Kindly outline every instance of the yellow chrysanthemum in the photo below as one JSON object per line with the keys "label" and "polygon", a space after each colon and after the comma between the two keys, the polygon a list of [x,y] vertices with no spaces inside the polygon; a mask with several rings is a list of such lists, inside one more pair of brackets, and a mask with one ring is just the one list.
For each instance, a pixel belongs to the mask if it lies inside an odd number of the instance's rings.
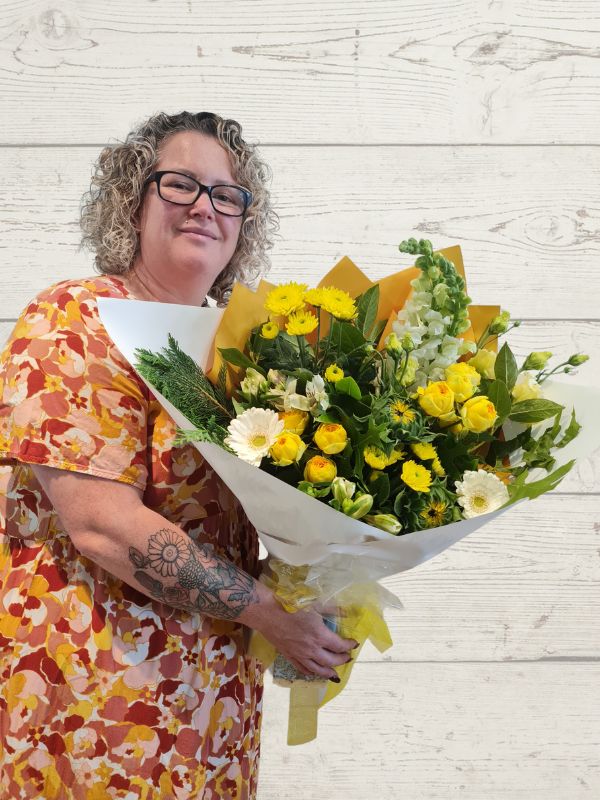
{"label": "yellow chrysanthemum", "polygon": [[344,377],[344,371],[340,367],[335,364],[331,364],[326,370],[324,375],[325,379],[332,383],[334,383],[340,380]]}
{"label": "yellow chrysanthemum", "polygon": [[419,459],[424,460],[432,460],[437,458],[437,452],[434,446],[430,443],[422,443],[420,442],[411,444],[410,447],[413,452]]}
{"label": "yellow chrysanthemum", "polygon": [[354,318],[357,313],[356,305],[352,297],[345,291],[335,287],[321,288],[321,304],[322,308],[336,318],[343,320],[349,320]]}
{"label": "yellow chrysanthemum", "polygon": [[419,515],[424,522],[427,528],[432,528],[442,525],[449,505],[443,501],[432,501],[426,505]]}
{"label": "yellow chrysanthemum", "polygon": [[366,463],[374,469],[383,470],[388,464],[388,460],[383,450],[374,446],[366,446],[363,451],[363,456]]}
{"label": "yellow chrysanthemum", "polygon": [[317,317],[309,311],[299,311],[289,315],[286,327],[286,332],[290,335],[300,336],[309,334],[316,329],[318,322]]}
{"label": "yellow chrysanthemum", "polygon": [[429,492],[429,488],[432,480],[431,472],[423,466],[410,459],[403,464],[401,476],[402,480],[413,490],[419,492]]}
{"label": "yellow chrysanthemum", "polygon": [[432,462],[431,467],[436,476],[441,477],[445,477],[446,473],[438,457],[436,457]]}
{"label": "yellow chrysanthemum", "polygon": [[294,312],[302,310],[305,306],[304,297],[304,293],[307,287],[305,284],[300,284],[293,282],[274,287],[268,294],[265,303],[265,307],[271,314],[288,316]]}
{"label": "yellow chrysanthemum", "polygon": [[322,303],[322,289],[318,288],[311,288],[304,293],[304,301],[315,307],[320,307]]}
{"label": "yellow chrysanthemum", "polygon": [[390,414],[393,421],[404,425],[408,425],[415,419],[416,415],[415,411],[405,402],[400,400],[390,404]]}
{"label": "yellow chrysanthemum", "polygon": [[279,331],[279,327],[276,322],[272,321],[263,324],[261,328],[261,336],[266,339],[274,339],[278,335]]}
{"label": "yellow chrysanthemum", "polygon": [[366,463],[375,470],[382,470],[402,459],[405,455],[404,450],[399,446],[394,447],[391,454],[388,457],[381,448],[369,445],[363,449],[363,456]]}

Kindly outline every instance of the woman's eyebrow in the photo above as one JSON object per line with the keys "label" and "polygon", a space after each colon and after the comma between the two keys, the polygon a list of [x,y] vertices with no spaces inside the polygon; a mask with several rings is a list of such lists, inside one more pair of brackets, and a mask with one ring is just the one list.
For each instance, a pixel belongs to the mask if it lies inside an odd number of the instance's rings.
{"label": "woman's eyebrow", "polygon": [[[199,177],[199,175],[192,170],[185,167],[176,166],[171,168],[171,170],[184,173],[204,183],[203,179]],[[216,178],[211,181],[209,185],[228,184],[234,184],[233,179],[225,178]]]}

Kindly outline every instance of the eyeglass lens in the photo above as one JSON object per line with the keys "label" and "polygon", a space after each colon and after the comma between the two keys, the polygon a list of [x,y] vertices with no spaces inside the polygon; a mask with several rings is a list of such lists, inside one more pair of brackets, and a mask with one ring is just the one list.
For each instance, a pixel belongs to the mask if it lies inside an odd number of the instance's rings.
{"label": "eyeglass lens", "polygon": [[[193,179],[180,174],[168,172],[162,175],[160,182],[160,192],[163,199],[171,202],[183,204],[192,203],[197,195],[199,184]],[[211,197],[214,208],[224,214],[237,215],[244,213],[246,205],[244,193],[238,188],[225,185],[216,185],[212,187]]]}

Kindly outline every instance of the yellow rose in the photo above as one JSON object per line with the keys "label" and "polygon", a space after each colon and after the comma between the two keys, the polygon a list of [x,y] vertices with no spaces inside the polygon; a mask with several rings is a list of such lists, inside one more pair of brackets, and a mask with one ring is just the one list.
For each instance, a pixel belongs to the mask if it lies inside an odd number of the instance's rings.
{"label": "yellow rose", "polygon": [[331,423],[324,423],[319,426],[313,437],[316,444],[321,451],[329,455],[340,453],[345,447],[348,439],[346,431],[342,425]]}
{"label": "yellow rose", "polygon": [[474,367],[481,376],[492,380],[496,377],[494,371],[497,354],[490,350],[483,348],[478,351],[468,362],[468,365]]}
{"label": "yellow rose", "polygon": [[446,382],[453,391],[456,402],[461,403],[472,397],[481,380],[481,376],[474,367],[464,362],[459,362],[449,366],[445,371],[446,377]]}
{"label": "yellow rose", "polygon": [[285,431],[279,435],[269,451],[271,457],[276,466],[288,466],[295,462],[299,461],[306,449],[306,445],[297,434]]}
{"label": "yellow rose", "polygon": [[417,390],[419,404],[423,410],[427,415],[439,418],[443,418],[454,413],[454,393],[446,381],[437,381],[435,382],[430,382],[426,388],[419,387]]}
{"label": "yellow rose", "polygon": [[309,482],[314,483],[330,483],[336,477],[337,471],[335,463],[329,459],[321,456],[315,456],[309,460],[306,464],[304,472],[304,479]]}
{"label": "yellow rose", "polygon": [[305,429],[309,419],[309,415],[307,412],[299,410],[291,410],[278,413],[279,418],[283,420],[284,424],[284,431],[301,435]]}
{"label": "yellow rose", "polygon": [[481,395],[472,398],[466,401],[460,410],[460,415],[465,429],[476,433],[480,433],[492,427],[497,417],[497,412],[493,403],[485,396]]}

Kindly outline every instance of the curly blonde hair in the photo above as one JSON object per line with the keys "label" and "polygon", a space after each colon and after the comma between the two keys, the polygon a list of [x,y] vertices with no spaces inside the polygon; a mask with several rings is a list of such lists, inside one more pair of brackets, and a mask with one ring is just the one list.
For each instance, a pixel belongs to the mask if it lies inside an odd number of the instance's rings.
{"label": "curly blonde hair", "polygon": [[196,131],[217,139],[230,156],[235,180],[252,192],[252,200],[243,219],[237,246],[232,258],[213,284],[209,294],[220,306],[225,305],[236,280],[250,286],[259,275],[266,273],[271,265],[265,252],[273,247],[273,236],[279,228],[279,217],[272,208],[267,184],[272,178],[271,168],[258,156],[256,145],[243,141],[241,124],[232,119],[225,119],[216,114],[208,112],[193,113],[185,111],[174,115],[158,113],[134,128],[123,141],[106,146],[99,155],[89,190],[82,198],[80,222],[83,233],[82,244],[95,252],[95,269],[104,274],[124,274],[129,271],[139,250],[139,236],[133,221],[142,204],[145,182],[154,169],[166,139],[180,131]]}

